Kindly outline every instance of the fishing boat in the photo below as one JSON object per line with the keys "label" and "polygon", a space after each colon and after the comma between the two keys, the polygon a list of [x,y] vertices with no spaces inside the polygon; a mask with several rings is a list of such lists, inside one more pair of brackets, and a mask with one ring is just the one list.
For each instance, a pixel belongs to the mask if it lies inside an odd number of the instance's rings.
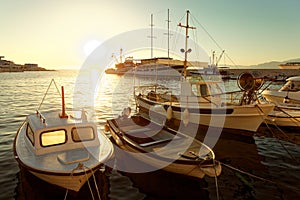
{"label": "fishing boat", "polygon": [[166,171],[192,177],[202,178],[206,175],[213,177],[220,175],[221,171],[221,167],[220,163],[214,160],[215,158],[214,152],[206,145],[195,139],[165,126],[149,120],[141,115],[128,116],[130,115],[123,115],[111,120],[107,120],[106,129],[110,131],[113,140],[116,145],[126,153],[131,155],[141,162],[153,167],[153,169],[162,169]]}
{"label": "fishing boat", "polygon": [[[112,144],[105,134],[98,131],[96,125],[88,116],[85,110],[75,111],[71,114],[66,112],[64,100],[64,89],[62,86],[62,110],[52,110],[43,112],[38,109],[35,113],[28,115],[17,132],[14,142],[14,152],[15,158],[21,168],[28,171],[37,177],[51,184],[73,191],[78,192],[81,188],[95,172],[101,168],[105,162],[109,160],[113,154],[113,148]],[[49,86],[55,82],[52,80]]]}
{"label": "fishing boat", "polygon": [[283,104],[281,103],[288,104],[300,104],[300,76],[294,76],[296,77],[291,77],[287,79],[286,78],[286,83],[278,90],[264,90],[262,93],[262,95],[267,101],[272,102],[278,104]]}
{"label": "fishing boat", "polygon": [[168,88],[161,90],[162,87],[158,88],[156,83],[150,86],[136,86],[134,92],[136,104],[140,111],[149,114],[154,113],[165,118],[167,120],[173,120],[177,123],[183,122],[185,126],[190,123],[210,127],[248,131],[253,133],[244,133],[251,135],[256,132],[266,116],[273,110],[274,104],[261,102],[257,98],[256,93],[262,85],[263,78],[255,78],[251,73],[242,73],[238,81],[241,91],[225,92],[222,86],[223,82],[219,80],[212,80],[203,76],[199,75],[195,77],[187,77],[187,55],[189,51],[187,49],[188,37],[188,29],[195,28],[188,24],[189,12],[187,10],[187,25],[178,24],[186,29],[185,41],[186,47],[183,51],[185,53],[183,77],[178,84],[180,88],[180,93],[175,95],[171,92],[174,92]]}

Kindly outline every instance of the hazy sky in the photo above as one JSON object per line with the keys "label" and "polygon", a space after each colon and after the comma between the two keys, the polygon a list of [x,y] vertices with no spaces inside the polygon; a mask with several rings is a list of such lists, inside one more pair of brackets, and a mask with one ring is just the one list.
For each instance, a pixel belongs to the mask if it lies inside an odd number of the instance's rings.
{"label": "hazy sky", "polygon": [[[64,0],[57,1],[53,0],[0,0],[0,55],[19,64],[30,63],[38,63],[40,67],[53,68],[65,68],[75,66],[81,66],[86,58],[86,54],[92,45],[98,44],[120,33],[137,29],[150,27],[150,16],[153,12],[155,27],[161,27],[166,28],[167,9],[170,8],[171,26],[174,30],[179,21],[180,22],[187,9],[190,10],[192,16],[199,22],[238,65],[245,65],[256,64],[269,61],[281,61],[300,57],[300,1],[296,0],[174,0]],[[197,26],[199,42],[210,52],[214,47],[210,46],[206,36],[202,36],[203,32]]]}

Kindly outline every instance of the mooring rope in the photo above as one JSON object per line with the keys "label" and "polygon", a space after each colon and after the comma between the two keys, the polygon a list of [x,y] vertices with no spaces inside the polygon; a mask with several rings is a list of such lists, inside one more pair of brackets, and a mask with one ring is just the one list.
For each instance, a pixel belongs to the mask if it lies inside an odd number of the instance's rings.
{"label": "mooring rope", "polygon": [[[278,137],[277,138],[274,132],[273,132],[266,122],[264,122],[267,127],[272,134],[275,139],[276,137],[277,142],[279,142],[279,143],[282,147],[288,154],[291,158],[293,160],[299,165],[300,165],[299,161],[295,158],[285,146],[282,142]],[[286,135],[288,138],[289,141],[289,137]],[[282,133],[284,133],[283,130]],[[281,130],[280,128],[279,130]]]}
{"label": "mooring rope", "polygon": [[256,179],[266,182],[273,183],[271,184],[279,185],[283,187],[297,191],[300,191],[300,189],[292,186],[276,182],[275,182],[271,180],[269,180],[265,178],[255,175],[252,174],[241,170],[227,164],[223,163],[219,161],[222,165],[228,168],[238,172],[249,176]]}
{"label": "mooring rope", "polygon": [[41,110],[40,109],[47,94],[49,90],[51,85],[52,85],[52,82],[54,84],[56,88],[58,93],[60,96],[61,98],[61,94],[58,88],[54,79],[52,79],[46,91],[46,93],[45,93],[43,98],[37,110]]}
{"label": "mooring rope", "polygon": [[213,166],[215,174],[214,178],[215,180],[216,190],[217,200],[219,200],[219,191],[218,182],[217,175],[216,166],[216,162],[214,158],[213,160],[213,165],[215,166]]}
{"label": "mooring rope", "polygon": [[[93,179],[96,189],[98,197],[99,200],[101,200],[101,198],[97,184],[96,179],[94,173],[94,171],[90,168],[86,166],[84,166],[85,174],[86,172],[85,168],[86,169],[87,169],[91,171],[93,178]],[[89,180],[87,177],[87,174],[86,176],[88,183],[90,191],[92,195],[93,200],[94,200],[94,198],[92,190],[90,185]]]}
{"label": "mooring rope", "polygon": [[[262,115],[263,121],[269,130],[272,134],[274,138],[277,138],[276,139],[282,147],[288,154],[291,158],[292,159],[299,165],[300,164],[298,160],[297,162],[297,160],[290,152],[285,146],[279,138],[278,139],[272,130],[269,126],[265,119],[265,117],[264,119]],[[265,115],[263,116],[267,116],[260,107],[256,104],[255,106]],[[284,135],[287,136],[289,138],[286,134]],[[284,133],[283,130],[282,133]]]}

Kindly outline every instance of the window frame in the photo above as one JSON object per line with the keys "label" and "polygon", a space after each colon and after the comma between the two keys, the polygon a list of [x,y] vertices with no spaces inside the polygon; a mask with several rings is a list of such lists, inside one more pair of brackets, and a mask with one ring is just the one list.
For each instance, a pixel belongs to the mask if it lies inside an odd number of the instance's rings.
{"label": "window frame", "polygon": [[[50,130],[44,131],[40,133],[40,143],[41,147],[46,147],[57,146],[62,145],[67,143],[68,139],[67,130],[65,129],[53,129],[55,130]],[[42,142],[42,135],[46,133],[54,132],[56,131],[64,131],[65,135],[65,141],[62,143],[53,144],[49,145],[43,145]]]}
{"label": "window frame", "polygon": [[[95,128],[92,126],[84,126],[82,127],[74,127],[71,129],[71,133],[72,141],[76,143],[83,142],[91,141],[95,140],[96,137],[95,132]],[[74,139],[74,132],[72,132],[76,129],[81,129],[84,128],[90,128],[92,129],[93,137],[91,139],[83,140],[82,139],[78,140]],[[79,134],[78,135],[79,137]]]}
{"label": "window frame", "polygon": [[[27,123],[26,130],[26,136],[29,140],[31,143],[33,147],[35,143],[35,136],[34,138],[35,135],[29,123]],[[30,128],[30,132],[32,133],[32,138],[29,136],[28,131]]]}

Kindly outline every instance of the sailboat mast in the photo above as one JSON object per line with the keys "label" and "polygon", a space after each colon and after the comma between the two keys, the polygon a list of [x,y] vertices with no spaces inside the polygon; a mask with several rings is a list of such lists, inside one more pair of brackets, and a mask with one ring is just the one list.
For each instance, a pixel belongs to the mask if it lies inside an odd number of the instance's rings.
{"label": "sailboat mast", "polygon": [[151,29],[151,37],[150,35],[151,39],[151,58],[153,58],[153,25],[154,27],[153,22],[153,14],[151,14],[151,25],[150,23]]}
{"label": "sailboat mast", "polygon": [[122,60],[122,54],[123,50],[124,49],[120,48],[120,63],[124,62]]}
{"label": "sailboat mast", "polygon": [[187,66],[187,53],[188,53],[192,50],[188,49],[190,50],[186,49],[188,48],[188,40],[189,36],[188,33],[188,29],[195,29],[195,27],[189,26],[189,14],[190,14],[189,10],[187,10],[186,23],[186,25],[182,25],[180,22],[178,26],[183,27],[186,29],[185,38],[185,42],[184,57],[184,78],[186,78],[186,74],[187,74],[186,70]]}
{"label": "sailboat mast", "polygon": [[169,8],[168,11],[168,21],[167,19],[168,25],[168,41],[167,39],[168,43],[168,58],[170,58],[169,53],[169,49],[170,51],[169,47],[170,33],[170,26],[169,28],[170,24],[169,13]]}

